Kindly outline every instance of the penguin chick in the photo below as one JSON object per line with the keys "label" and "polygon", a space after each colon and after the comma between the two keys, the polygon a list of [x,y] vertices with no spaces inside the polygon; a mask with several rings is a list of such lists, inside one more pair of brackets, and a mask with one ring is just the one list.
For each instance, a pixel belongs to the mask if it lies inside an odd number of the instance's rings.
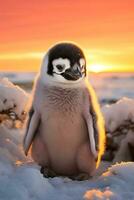
{"label": "penguin chick", "polygon": [[86,68],[86,60],[83,51],[76,45],[72,43],[59,43],[49,49],[44,58],[41,67],[41,69],[34,86],[32,107],[29,113],[29,119],[27,123],[27,127],[24,139],[24,149],[26,156],[30,148],[32,145],[32,158],[42,167],[41,172],[47,177],[51,176],[52,177],[58,175],[63,176],[78,177],[78,180],[82,179],[86,179],[93,175],[100,161],[101,155],[103,154],[105,141],[104,124],[102,116],[100,112],[96,97],[94,91],[88,82]]}

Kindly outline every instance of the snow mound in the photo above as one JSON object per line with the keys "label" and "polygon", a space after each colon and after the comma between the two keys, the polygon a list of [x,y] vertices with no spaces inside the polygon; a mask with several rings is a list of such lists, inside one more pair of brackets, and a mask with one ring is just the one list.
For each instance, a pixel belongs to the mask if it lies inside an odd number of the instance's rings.
{"label": "snow mound", "polygon": [[134,163],[130,162],[126,163],[117,164],[108,169],[108,171],[101,176],[95,183],[96,183],[96,189],[92,189],[86,192],[85,195],[85,199],[89,200],[99,200],[97,199],[104,200],[110,199],[113,200],[127,200],[134,199],[134,189],[133,191],[134,178],[133,173],[134,175]]}
{"label": "snow mound", "polygon": [[4,79],[0,79],[0,123],[3,123],[10,128],[16,127],[17,126],[21,126],[25,119],[26,119],[28,106],[29,95],[23,90],[19,87],[11,83],[7,78],[2,78]]}
{"label": "snow mound", "polygon": [[3,111],[11,109],[17,114],[19,118],[23,118],[23,112],[25,107],[26,107],[29,96],[24,90],[17,86],[11,83],[7,78],[2,78],[4,79],[0,79],[0,112]]}
{"label": "snow mound", "polygon": [[15,127],[15,124],[21,122],[19,123],[23,124],[26,117],[26,112],[29,96],[26,92],[19,87],[11,83],[8,79],[4,78],[0,80],[0,161],[8,163],[13,164],[20,160],[22,161],[26,160],[26,159],[23,153],[22,146],[23,135],[24,129]]}
{"label": "snow mound", "polygon": [[113,161],[113,163],[124,161],[134,161],[134,99],[124,98],[123,98],[116,103],[109,106],[109,105],[104,106],[102,109],[103,114],[105,119],[107,140],[106,145],[106,151],[103,157],[103,159],[109,161]]}
{"label": "snow mound", "polygon": [[102,108],[102,112],[104,116],[105,120],[106,128],[107,131],[112,132],[114,131],[121,125],[126,121],[130,121],[134,123],[134,100],[124,97],[116,103],[111,105],[107,105]]}

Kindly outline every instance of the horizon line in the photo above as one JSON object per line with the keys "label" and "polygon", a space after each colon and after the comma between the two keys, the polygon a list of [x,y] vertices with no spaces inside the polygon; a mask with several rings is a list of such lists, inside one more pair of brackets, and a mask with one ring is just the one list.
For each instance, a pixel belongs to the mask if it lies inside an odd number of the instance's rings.
{"label": "horizon line", "polygon": [[[39,71],[40,70],[33,71],[35,70],[15,70],[17,71],[13,70],[5,70],[7,71],[3,70],[0,70],[0,73],[38,73]],[[126,71],[128,70],[124,71],[126,70],[121,71],[117,70],[119,71],[115,71],[109,70],[96,72],[91,70],[92,71],[88,70],[87,69],[88,73],[100,74],[105,73],[134,73],[134,71]]]}

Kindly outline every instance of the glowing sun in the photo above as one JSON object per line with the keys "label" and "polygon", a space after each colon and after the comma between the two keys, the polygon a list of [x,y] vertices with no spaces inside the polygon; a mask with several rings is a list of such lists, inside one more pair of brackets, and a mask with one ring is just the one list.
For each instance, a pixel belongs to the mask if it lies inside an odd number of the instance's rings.
{"label": "glowing sun", "polygon": [[93,65],[89,65],[88,68],[89,71],[92,71],[97,73],[98,72],[102,72],[106,71],[111,67],[99,64],[91,64]]}

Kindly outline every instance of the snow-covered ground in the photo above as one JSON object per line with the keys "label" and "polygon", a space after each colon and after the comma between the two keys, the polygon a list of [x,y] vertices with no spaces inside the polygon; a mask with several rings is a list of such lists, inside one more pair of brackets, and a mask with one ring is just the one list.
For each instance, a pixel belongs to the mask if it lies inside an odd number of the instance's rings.
{"label": "snow-covered ground", "polygon": [[[63,200],[82,200],[80,199],[95,200],[99,199],[102,200],[130,200],[134,199],[134,162],[126,162],[114,165],[109,168],[107,167],[112,163],[102,162],[99,171],[94,178],[87,181],[72,181],[71,179],[58,177],[52,179],[48,179],[43,177],[38,166],[34,163],[32,161],[30,157],[26,158],[23,152],[22,143],[24,128],[10,128],[5,121],[10,121],[4,118],[0,122],[0,200],[56,200],[54,199]],[[106,106],[102,109],[106,120],[106,124],[107,130],[112,131],[114,130],[124,123],[127,120],[132,120],[132,124],[133,122],[134,112],[133,108],[134,100],[125,98],[120,101],[116,104],[111,105],[110,107]],[[25,109],[27,103],[28,97],[26,93],[19,88],[14,86],[7,81],[0,81],[0,97],[1,107],[0,111],[9,109],[8,104],[14,105],[15,104],[18,106],[14,108],[13,112],[19,116]],[[101,175],[100,175],[102,171],[107,171]],[[4,97],[4,93],[6,95],[6,102]],[[17,119],[21,121],[21,118]],[[9,114],[6,112],[7,116]],[[4,86],[4,92],[3,91]]]}
{"label": "snow-covered ground", "polygon": [[14,83],[24,83],[22,84],[27,83],[33,82],[34,78],[35,78],[36,74],[35,72],[28,72],[30,73],[26,72],[20,72],[22,73],[17,72],[19,73],[13,72],[15,73],[11,72],[7,73],[9,72],[2,72],[4,73],[0,72],[0,78],[2,78],[6,77],[11,81]]}

